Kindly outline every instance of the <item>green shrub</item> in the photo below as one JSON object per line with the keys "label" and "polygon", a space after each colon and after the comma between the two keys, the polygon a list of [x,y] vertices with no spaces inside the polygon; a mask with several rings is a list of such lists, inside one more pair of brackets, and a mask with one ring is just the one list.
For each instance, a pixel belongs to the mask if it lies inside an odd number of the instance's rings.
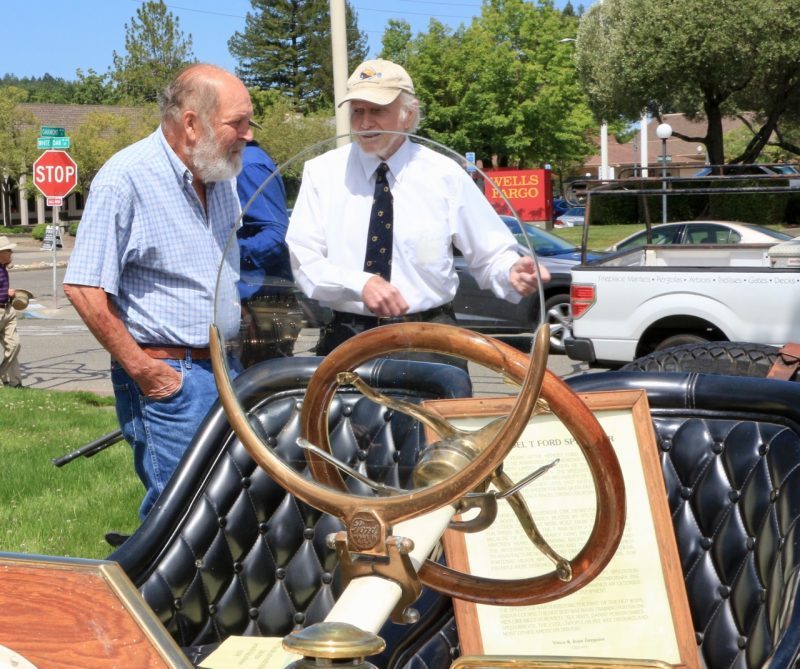
{"label": "green shrub", "polygon": [[46,222],[35,226],[34,227],[31,234],[34,239],[39,241],[43,241],[45,237],[47,226]]}
{"label": "green shrub", "polygon": [[77,232],[80,221],[74,221],[69,224],[68,230],[68,234],[73,237],[77,236]]}

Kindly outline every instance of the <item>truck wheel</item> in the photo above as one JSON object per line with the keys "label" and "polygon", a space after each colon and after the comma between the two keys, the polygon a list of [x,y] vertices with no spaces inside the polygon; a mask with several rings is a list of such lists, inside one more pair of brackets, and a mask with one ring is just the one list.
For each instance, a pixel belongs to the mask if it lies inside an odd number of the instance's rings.
{"label": "truck wheel", "polygon": [[688,334],[681,334],[671,336],[665,339],[656,346],[655,351],[660,351],[665,349],[672,348],[679,346],[690,345],[704,344],[708,342],[708,340],[698,335]]}
{"label": "truck wheel", "polygon": [[772,346],[751,343],[723,341],[690,344],[657,351],[632,361],[619,369],[626,371],[661,372],[694,372],[765,378],[777,355],[778,349]]}
{"label": "truck wheel", "polygon": [[561,354],[565,352],[564,340],[571,332],[572,322],[570,300],[569,295],[562,293],[550,297],[545,303],[546,322],[550,325],[550,352]]}

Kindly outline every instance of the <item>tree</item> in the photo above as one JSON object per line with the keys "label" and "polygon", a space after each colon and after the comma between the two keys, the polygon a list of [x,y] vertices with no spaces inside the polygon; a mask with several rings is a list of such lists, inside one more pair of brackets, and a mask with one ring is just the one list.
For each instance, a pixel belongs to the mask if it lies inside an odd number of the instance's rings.
{"label": "tree", "polygon": [[95,112],[88,114],[81,125],[72,132],[72,147],[71,154],[79,166],[78,175],[79,179],[77,190],[86,194],[93,179],[102,165],[116,152],[153,132],[159,121],[158,112],[154,104],[137,110],[129,109],[116,112]]}
{"label": "tree", "polygon": [[192,49],[192,36],[185,37],[180,30],[178,18],[174,17],[162,0],[146,0],[138,9],[130,24],[125,24],[126,33],[125,44],[126,53],[123,57],[115,51],[113,55],[113,68],[111,75],[121,99],[127,103],[142,102],[155,102],[163,89],[184,67],[195,61]]}
{"label": "tree", "polygon": [[[30,113],[18,106],[27,99],[27,92],[19,88],[9,86],[4,88],[0,100],[0,195],[4,200],[3,213],[7,215],[10,189],[13,183],[19,183],[22,177],[30,172],[32,165],[38,154],[36,147],[36,118]],[[9,222],[4,220],[3,226]]]}
{"label": "tree", "polygon": [[[246,15],[244,32],[235,32],[228,42],[229,51],[240,62],[235,71],[249,88],[276,89],[289,97],[295,110],[303,112],[331,108],[333,103],[333,71],[330,42],[330,18],[327,0],[251,0],[252,11]],[[346,2],[346,13],[349,68],[353,68],[366,57],[366,36],[357,28],[357,15]]]}
{"label": "tree", "polygon": [[406,66],[409,56],[409,49],[412,37],[411,27],[408,21],[397,19],[389,19],[388,23],[382,38],[382,50],[378,57]]}
{"label": "tree", "polygon": [[680,111],[690,119],[703,118],[707,121],[706,134],[697,138],[675,133],[683,140],[705,144],[711,164],[724,163],[723,118],[745,111],[755,112],[758,123],[753,129],[753,139],[734,160],[738,162],[754,162],[788,110],[796,109],[800,93],[800,44],[796,39],[796,31],[800,25],[800,7],[790,0],[716,0],[675,0],[667,4],[659,0],[606,0],[591,7],[581,21],[576,45],[578,73],[587,94],[591,108],[599,118],[634,120],[646,109],[655,116],[665,112]]}
{"label": "tree", "polygon": [[452,31],[436,20],[430,22],[428,32],[417,36],[404,45],[402,25],[391,26],[385,41],[395,53],[407,52],[407,66],[424,107],[425,119],[420,132],[460,152],[471,150],[485,162],[505,166],[530,167],[549,163],[560,170],[582,162],[594,149],[591,134],[596,125],[575,75],[571,48],[559,43],[560,38],[574,33],[577,20],[554,9],[549,1],[538,5],[520,0],[489,0],[471,25]]}

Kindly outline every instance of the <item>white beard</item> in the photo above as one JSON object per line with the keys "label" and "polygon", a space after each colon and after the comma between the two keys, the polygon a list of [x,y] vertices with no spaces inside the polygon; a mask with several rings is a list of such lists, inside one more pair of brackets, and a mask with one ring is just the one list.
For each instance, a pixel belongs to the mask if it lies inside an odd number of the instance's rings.
{"label": "white beard", "polygon": [[217,139],[210,127],[204,125],[204,135],[198,142],[191,155],[195,175],[205,183],[225,181],[235,178],[242,169],[242,152],[229,157],[222,155]]}

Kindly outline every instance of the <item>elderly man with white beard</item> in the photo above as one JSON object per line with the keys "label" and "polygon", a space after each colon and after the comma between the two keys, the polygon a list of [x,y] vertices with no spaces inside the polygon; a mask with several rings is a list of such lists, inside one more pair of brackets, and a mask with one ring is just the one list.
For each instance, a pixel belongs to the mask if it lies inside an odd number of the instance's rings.
{"label": "elderly man with white beard", "polygon": [[146,490],[139,512],[143,519],[164,487],[217,395],[208,350],[209,325],[214,321],[214,291],[227,240],[241,213],[234,179],[241,169],[244,144],[253,138],[251,128],[253,109],[248,90],[238,78],[217,66],[198,63],[183,70],[165,90],[160,101],[161,124],[153,134],[115,154],[94,177],[64,282],[65,293],[98,341],[110,354],[117,413],[123,435],[133,448],[135,469]]}

